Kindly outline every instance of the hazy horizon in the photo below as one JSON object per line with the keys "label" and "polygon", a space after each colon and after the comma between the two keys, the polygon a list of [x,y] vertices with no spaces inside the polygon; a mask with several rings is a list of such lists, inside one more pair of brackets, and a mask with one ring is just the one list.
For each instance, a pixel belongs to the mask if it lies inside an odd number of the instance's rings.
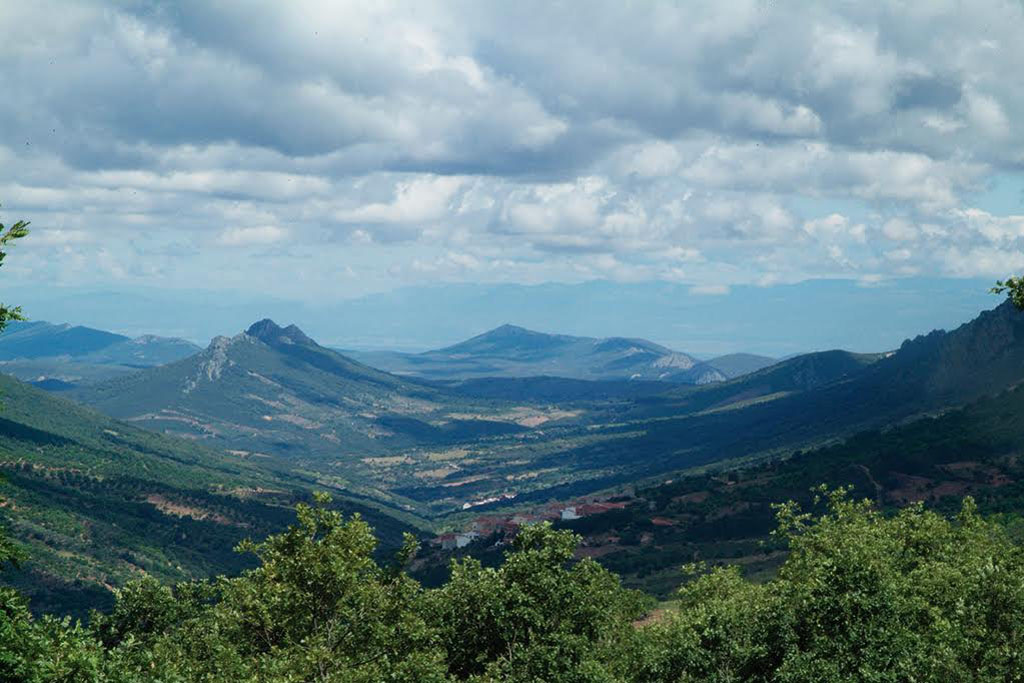
{"label": "hazy horizon", "polygon": [[70,322],[133,336],[144,334],[181,337],[204,346],[215,336],[236,334],[257,320],[270,317],[282,325],[295,323],[322,344],[340,348],[421,351],[450,345],[507,323],[547,333],[600,337],[641,337],[674,349],[705,357],[743,351],[778,357],[804,352],[837,348],[861,352],[887,351],[898,346],[905,339],[937,329],[952,329],[1002,301],[988,293],[990,280],[908,278],[865,285],[853,280],[814,280],[788,285],[735,287],[721,294],[694,294],[689,286],[663,282],[621,283],[602,281],[575,284],[489,285],[438,283],[422,287],[400,289],[337,302],[290,300],[256,294],[147,289],[99,291],[74,288],[14,291],[31,319],[56,323]]}

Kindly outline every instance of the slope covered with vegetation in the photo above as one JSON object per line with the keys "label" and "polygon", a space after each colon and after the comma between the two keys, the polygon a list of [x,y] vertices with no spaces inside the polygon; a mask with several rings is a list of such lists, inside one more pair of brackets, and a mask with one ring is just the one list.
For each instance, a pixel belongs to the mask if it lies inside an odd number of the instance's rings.
{"label": "slope covered with vegetation", "polygon": [[677,478],[670,483],[635,487],[631,503],[625,509],[563,524],[584,536],[587,552],[600,557],[602,563],[623,576],[627,583],[663,596],[675,589],[678,564],[698,560],[714,563],[737,561],[751,577],[773,572],[783,557],[769,535],[773,522],[772,504],[782,499],[810,504],[812,487],[820,483],[851,487],[854,495],[871,499],[883,509],[892,510],[920,501],[945,513],[954,512],[964,494],[973,496],[983,513],[1001,516],[1016,537],[1024,531],[1019,512],[1024,508],[1024,468],[1020,456],[1024,451],[1024,387],[1017,387],[958,409],[897,426],[861,432],[830,446],[793,453],[781,459],[736,469],[711,471]]}
{"label": "slope covered with vegetation", "polygon": [[[0,522],[30,553],[24,572],[4,574],[4,579],[20,587],[34,599],[37,609],[80,613],[84,608],[110,603],[110,589],[133,577],[148,575],[173,580],[241,570],[248,562],[230,549],[244,537],[266,535],[293,520],[291,505],[307,497],[315,482],[297,475],[282,476],[237,456],[214,451],[192,442],[166,437],[122,423],[79,405],[10,379],[0,377],[0,476]],[[362,511],[379,529],[385,544],[396,545],[402,532],[414,529],[364,505],[341,501],[345,509]]]}

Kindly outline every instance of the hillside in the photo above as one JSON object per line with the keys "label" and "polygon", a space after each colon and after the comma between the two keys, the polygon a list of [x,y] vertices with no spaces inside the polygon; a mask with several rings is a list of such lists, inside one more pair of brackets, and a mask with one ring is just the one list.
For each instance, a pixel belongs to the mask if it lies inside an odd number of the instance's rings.
{"label": "hillside", "polygon": [[777,363],[778,359],[760,355],[744,353],[734,353],[713,358],[702,363],[722,373],[728,379],[732,379],[758,371]]}
{"label": "hillside", "polygon": [[963,496],[972,495],[984,514],[1000,514],[1019,538],[1024,530],[1024,467],[1019,456],[1024,449],[1024,387],[1017,386],[993,397],[986,397],[963,408],[888,429],[860,432],[833,446],[797,452],[788,458],[738,470],[683,477],[671,483],[639,488],[628,509],[566,525],[585,534],[590,552],[600,554],[602,563],[625,576],[628,583],[664,594],[678,583],[678,565],[695,560],[739,562],[754,576],[780,563],[779,547],[767,536],[774,527],[773,502],[795,500],[810,508],[813,502],[812,488],[819,484],[853,487],[853,496],[871,499],[884,508],[896,508],[919,500],[946,513],[955,513]]}
{"label": "hillside", "polygon": [[[655,382],[591,382],[561,378],[491,378],[432,385],[380,372],[320,346],[296,328],[261,321],[233,338],[220,337],[197,356],[75,392],[136,426],[191,439],[167,439],[106,419],[106,428],[89,427],[99,416],[12,382],[8,435],[12,455],[6,468],[18,510],[29,510],[17,535],[46,547],[40,555],[56,576],[122,578],[134,565],[171,575],[231,564],[228,536],[246,531],[226,522],[250,504],[271,523],[291,490],[317,486],[343,490],[373,506],[412,512],[450,526],[512,506],[519,510],[654,480],[697,481],[731,490],[730,479],[710,479],[701,468],[783,467],[765,463],[808,448],[838,462],[839,454],[819,449],[865,429],[885,428],[909,421],[902,442],[882,453],[923,454],[941,450],[931,437],[999,433],[998,419],[1016,425],[1018,393],[1004,411],[984,397],[1011,389],[1024,378],[1024,314],[1004,305],[950,332],[936,332],[908,341],[891,354],[863,355],[832,351],[798,356],[734,380],[701,387]],[[764,510],[740,499],[738,507],[707,507],[709,527],[675,521],[650,536],[659,542],[623,554],[617,568],[671,566],[682,551],[716,557],[718,552],[754,553]],[[930,481],[902,486],[909,492],[945,484],[934,476],[934,462],[888,470],[873,461],[816,471],[802,455],[765,489],[775,501],[814,478],[864,473],[855,483],[925,477]],[[201,518],[173,523],[206,525],[178,540],[163,518],[194,509]],[[981,408],[959,408],[981,399],[989,422],[976,429],[955,421],[956,410],[977,416]],[[658,493],[644,494],[670,519],[676,511]],[[642,540],[649,531],[650,509],[640,526],[620,536]],[[225,491],[278,490],[277,496],[240,498]],[[697,502],[705,498],[701,488],[671,496]],[[659,544],[677,526],[691,534]],[[132,548],[112,560],[100,548]],[[198,443],[224,448],[229,455],[213,454]],[[940,422],[914,422],[941,413]],[[974,465],[956,465],[963,477]],[[110,520],[111,510],[131,518]],[[768,567],[774,555],[755,560]],[[1013,471],[996,472],[1016,482]]]}
{"label": "hillside", "polygon": [[546,376],[590,380],[666,380],[694,384],[700,376],[707,380],[713,377],[714,368],[707,366],[691,377],[686,372],[702,365],[698,360],[684,353],[675,351],[646,340],[616,337],[602,339],[542,333],[511,325],[504,325],[455,345],[418,354],[405,354],[393,352],[345,352],[366,363],[399,374],[432,379],[465,379],[485,377],[516,377]]}
{"label": "hillside", "polygon": [[134,338],[82,326],[41,322],[12,322],[0,335],[0,371],[51,390],[68,390],[78,384],[101,381],[132,372],[136,369],[164,364],[185,358],[199,351],[199,347],[183,339],[146,335]]}
{"label": "hillside", "polygon": [[[29,551],[30,562],[21,570],[7,570],[2,577],[32,597],[34,609],[75,613],[111,602],[110,588],[145,573],[170,581],[239,570],[249,562],[231,550],[243,537],[261,537],[290,523],[294,517],[291,506],[322,485],[302,476],[276,474],[235,455],[210,450],[195,443],[142,430],[6,377],[0,377],[0,476],[0,524]],[[388,546],[398,544],[401,532],[412,528],[371,507],[346,500],[343,491],[335,494],[344,510],[360,512],[373,523]]]}
{"label": "hillside", "polygon": [[402,440],[401,417],[415,423],[414,415],[428,416],[438,411],[437,391],[362,365],[316,344],[294,326],[282,328],[264,319],[234,337],[216,337],[207,349],[193,357],[88,388],[74,395],[109,414],[160,431],[213,441],[235,450],[260,451],[272,440],[278,450],[329,454],[378,452],[382,441]]}
{"label": "hillside", "polygon": [[1006,389],[1024,380],[1024,315],[1006,303],[949,332],[937,331],[905,342],[897,351],[881,356],[863,356],[837,351],[799,356],[733,382],[694,388],[681,388],[666,394],[637,399],[622,415],[624,434],[644,426],[644,434],[632,439],[632,452],[654,471],[698,465],[735,458],[758,457],[825,443],[862,429],[882,426],[959,406]]}
{"label": "hillside", "polygon": [[[625,453],[635,458],[632,478],[609,479],[599,497],[625,501],[623,508],[561,524],[585,535],[582,555],[595,557],[631,584],[665,596],[679,584],[679,565],[698,560],[714,563],[737,562],[754,578],[771,572],[783,561],[782,547],[767,535],[775,526],[772,503],[794,499],[810,507],[814,485],[852,486],[854,493],[890,509],[921,500],[946,512],[954,512],[964,494],[975,496],[983,512],[1003,515],[1015,535],[1023,537],[1024,473],[1020,458],[1024,445],[1024,315],[1006,303],[949,332],[936,331],[905,342],[897,351],[877,358],[835,351],[794,358],[738,381],[709,387],[687,388],[636,400],[634,419],[621,423],[621,439],[602,442],[601,447],[561,454],[593,468],[618,459],[626,472]],[[566,490],[561,500],[584,500],[595,491],[580,486]],[[487,558],[492,552],[485,542],[473,551]],[[519,513],[529,515],[533,507],[522,506]]]}

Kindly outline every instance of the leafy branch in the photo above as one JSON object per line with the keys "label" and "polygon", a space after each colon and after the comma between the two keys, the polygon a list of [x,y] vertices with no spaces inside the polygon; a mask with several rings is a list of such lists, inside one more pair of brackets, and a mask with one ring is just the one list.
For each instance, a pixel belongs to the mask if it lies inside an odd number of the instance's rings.
{"label": "leafy branch", "polygon": [[1024,310],[1024,277],[1011,277],[1003,281],[997,281],[995,286],[990,289],[990,292],[994,294],[1001,294],[1006,293],[1013,305],[1019,309]]}
{"label": "leafy branch", "polygon": [[[28,225],[28,221],[21,220],[6,228],[3,223],[0,223],[0,264],[1,266],[7,254],[7,248],[9,243],[13,246],[14,241],[23,238],[29,234]],[[0,330],[1,332],[10,320],[23,320],[24,318],[21,313],[21,308],[18,306],[11,307],[0,303]]]}

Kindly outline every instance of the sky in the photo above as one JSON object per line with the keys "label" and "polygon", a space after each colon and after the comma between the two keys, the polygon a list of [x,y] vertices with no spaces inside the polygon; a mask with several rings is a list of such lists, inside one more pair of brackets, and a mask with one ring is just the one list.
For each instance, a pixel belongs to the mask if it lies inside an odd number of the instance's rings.
{"label": "sky", "polygon": [[[988,281],[1024,270],[1024,40],[1024,4],[1017,2],[641,2],[189,2],[56,2],[0,3],[0,77],[0,221],[31,219],[33,232],[4,264],[0,288],[46,300],[73,292],[155,290],[217,297],[264,297],[324,306],[376,293],[443,284],[672,283],[693,296],[725,296],[736,289],[840,279],[867,286],[898,279]],[[940,317],[945,305],[926,296],[922,302]]]}

